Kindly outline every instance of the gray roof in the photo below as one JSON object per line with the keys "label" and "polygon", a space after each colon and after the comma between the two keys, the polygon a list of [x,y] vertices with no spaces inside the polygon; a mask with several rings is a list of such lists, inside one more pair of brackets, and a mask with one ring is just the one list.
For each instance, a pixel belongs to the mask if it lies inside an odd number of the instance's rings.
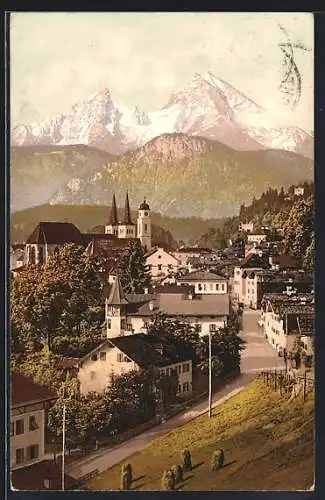
{"label": "gray roof", "polygon": [[221,276],[211,272],[199,271],[194,271],[178,279],[178,281],[182,282],[186,281],[213,281],[220,280],[224,281],[226,279],[225,278]]}
{"label": "gray roof", "polygon": [[193,299],[186,298],[182,295],[168,294],[163,294],[159,296],[159,310],[164,313],[174,316],[224,316],[229,314],[230,307],[230,303],[228,294],[222,294],[193,296]]}
{"label": "gray roof", "polygon": [[158,313],[163,313],[172,316],[193,316],[197,317],[208,316],[222,316],[229,315],[230,307],[229,294],[211,295],[193,295],[192,299],[188,298],[188,294],[164,293],[155,295],[153,294],[127,294],[128,305],[126,306],[127,314],[137,316],[152,316]]}

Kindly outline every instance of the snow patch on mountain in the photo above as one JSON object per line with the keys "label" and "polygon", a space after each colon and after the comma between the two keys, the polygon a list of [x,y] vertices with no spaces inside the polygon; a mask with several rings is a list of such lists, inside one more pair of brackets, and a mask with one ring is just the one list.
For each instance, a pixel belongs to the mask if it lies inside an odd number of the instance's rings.
{"label": "snow patch on mountain", "polygon": [[185,87],[172,94],[166,106],[159,110],[148,113],[136,106],[131,108],[113,102],[110,91],[106,88],[75,104],[68,115],[59,114],[44,122],[15,126],[12,132],[12,144],[17,146],[28,145],[62,145],[85,144],[116,154],[120,154],[138,147],[156,137],[166,133],[183,133],[194,136],[200,136],[222,142],[233,149],[246,150],[269,148],[280,148],[310,156],[313,138],[309,133],[295,127],[272,126],[264,109],[248,97],[220,78],[209,72],[204,75],[195,74]]}

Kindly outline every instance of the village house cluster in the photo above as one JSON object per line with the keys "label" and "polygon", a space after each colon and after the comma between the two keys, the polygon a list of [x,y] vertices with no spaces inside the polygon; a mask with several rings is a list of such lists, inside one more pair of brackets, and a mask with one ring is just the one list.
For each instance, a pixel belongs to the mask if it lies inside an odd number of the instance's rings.
{"label": "village house cluster", "polygon": [[[80,359],[67,359],[66,363],[77,372],[82,394],[92,391],[103,392],[114,376],[153,366],[166,376],[176,370],[179,378],[177,394],[185,396],[192,392],[192,362],[178,349],[167,342],[148,334],[148,326],[155,314],[162,313],[169,318],[185,321],[195,327],[201,336],[206,336],[225,326],[232,310],[242,307],[260,311],[259,325],[268,341],[280,356],[291,356],[298,347],[310,359],[313,355],[314,313],[314,292],[313,277],[305,273],[297,260],[285,254],[281,239],[272,240],[266,227],[255,231],[253,222],[241,223],[238,229],[246,236],[246,249],[240,259],[232,251],[231,245],[224,253],[198,247],[183,247],[175,249],[153,245],[150,207],[146,199],[139,205],[137,223],[132,221],[129,199],[126,194],[123,220],[118,220],[115,195],[113,199],[110,215],[102,234],[82,233],[74,224],[67,222],[40,222],[24,243],[11,245],[11,268],[13,279],[29,264],[45,264],[63,245],[73,243],[83,246],[88,255],[102,254],[110,259],[111,269],[104,288],[103,303],[105,307],[105,341]],[[11,433],[11,463],[18,484],[25,484],[38,476],[39,489],[52,488],[59,480],[55,466],[47,464],[44,449],[45,411],[57,396],[21,375],[12,374]],[[145,252],[145,260],[151,275],[151,284],[141,293],[127,293],[123,288],[115,264],[133,240],[138,240]],[[219,275],[215,270],[216,265],[221,270]],[[66,477],[67,485],[72,478]]]}

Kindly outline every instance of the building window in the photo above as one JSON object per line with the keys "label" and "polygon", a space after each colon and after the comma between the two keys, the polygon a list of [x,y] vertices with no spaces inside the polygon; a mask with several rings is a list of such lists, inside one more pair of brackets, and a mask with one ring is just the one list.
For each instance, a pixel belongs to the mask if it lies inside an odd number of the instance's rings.
{"label": "building window", "polygon": [[189,363],[185,363],[184,365],[183,363],[183,373],[188,372],[189,372]]}
{"label": "building window", "polygon": [[27,460],[32,460],[38,457],[38,445],[34,445],[27,447]]}
{"label": "building window", "polygon": [[162,270],[162,266],[160,263],[158,266],[158,271],[161,271]]}
{"label": "building window", "polygon": [[42,246],[41,247],[40,245],[38,254],[39,260],[39,264],[43,265],[44,263],[44,250]]}
{"label": "building window", "polygon": [[92,354],[91,357],[91,361],[97,361],[98,357],[97,354]]}
{"label": "building window", "polygon": [[190,383],[186,382],[184,383],[183,384],[183,392],[188,392],[189,390],[189,384]]}
{"label": "building window", "polygon": [[107,329],[111,329],[111,319],[107,319]]}
{"label": "building window", "polygon": [[161,259],[163,257],[160,255],[158,255],[158,259]]}
{"label": "building window", "polygon": [[44,488],[46,489],[50,489],[51,487],[51,480],[47,478],[45,478],[44,481]]}
{"label": "building window", "polygon": [[213,284],[210,284],[210,290],[213,291]]}
{"label": "building window", "polygon": [[182,365],[178,365],[177,368],[177,373],[180,374],[181,374],[182,370]]}
{"label": "building window", "polygon": [[16,449],[16,464],[20,464],[24,462],[25,459],[24,454],[24,448],[20,448]]}
{"label": "building window", "polygon": [[216,331],[216,324],[209,324],[209,332],[212,333]]}
{"label": "building window", "polygon": [[202,285],[200,282],[198,285],[198,290],[201,291],[202,291]]}
{"label": "building window", "polygon": [[38,427],[37,422],[36,424],[36,419],[35,415],[33,415],[29,417],[29,431],[33,431],[37,429]]}
{"label": "building window", "polygon": [[36,263],[35,249],[34,246],[30,246],[29,249],[29,263],[33,265],[34,264]]}
{"label": "building window", "polygon": [[10,436],[14,436],[14,422],[11,422],[10,427]]}
{"label": "building window", "polygon": [[225,287],[225,285],[223,284],[221,284],[221,290],[224,291]]}
{"label": "building window", "polygon": [[16,423],[16,435],[19,435],[24,433],[24,420],[17,420]]}
{"label": "building window", "polygon": [[216,287],[216,291],[219,291],[219,285],[217,282]]}
{"label": "building window", "polygon": [[181,393],[181,384],[178,385],[177,393]]}
{"label": "building window", "polygon": [[123,362],[124,360],[124,354],[120,352],[117,354],[117,361],[119,362]]}
{"label": "building window", "polygon": [[106,352],[100,352],[100,360],[102,361],[106,361]]}
{"label": "building window", "polygon": [[147,232],[147,224],[144,224],[144,231]]}
{"label": "building window", "polygon": [[195,325],[195,329],[198,333],[202,332],[202,324],[200,323],[196,323]]}
{"label": "building window", "polygon": [[148,216],[148,212],[144,212],[144,216],[148,217],[146,216]]}
{"label": "building window", "polygon": [[208,290],[207,289],[207,288],[206,284],[202,285],[204,286],[204,291]]}

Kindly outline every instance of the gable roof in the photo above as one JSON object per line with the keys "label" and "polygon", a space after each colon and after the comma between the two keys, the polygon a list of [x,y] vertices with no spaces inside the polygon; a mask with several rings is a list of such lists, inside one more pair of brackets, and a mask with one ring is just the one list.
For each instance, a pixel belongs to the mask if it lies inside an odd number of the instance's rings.
{"label": "gable roof", "polygon": [[226,278],[223,277],[212,272],[200,271],[193,271],[184,276],[180,278],[178,278],[178,281],[182,282],[187,281],[215,281],[220,280],[225,281]]}
{"label": "gable roof", "polygon": [[168,251],[164,248],[160,246],[152,249],[144,255],[146,259],[150,257],[156,253],[156,252],[161,251],[165,253],[178,263],[179,263],[179,261],[173,254],[173,252],[170,252]]}
{"label": "gable roof", "polygon": [[180,349],[170,343],[165,339],[153,335],[143,334],[134,334],[110,339],[110,342],[138,365],[142,368],[147,368],[150,366],[166,366],[183,361],[187,361],[188,359]]}
{"label": "gable roof", "polygon": [[83,235],[84,239],[87,243],[86,253],[92,256],[97,255],[112,256],[119,253],[120,254],[128,249],[131,241],[133,242],[137,239],[132,239],[128,238],[118,239],[116,236],[107,234],[97,234],[95,235]]}
{"label": "gable roof", "polygon": [[66,222],[40,222],[33,231],[26,241],[26,244],[65,244],[72,243],[76,244],[83,245],[83,240],[82,235],[79,230],[74,224]]}
{"label": "gable roof", "polygon": [[42,401],[52,400],[57,398],[57,394],[53,390],[46,387],[35,382],[30,378],[18,373],[12,372],[11,375],[11,402],[12,406],[17,407],[22,406],[28,403]]}
{"label": "gable roof", "polygon": [[265,257],[261,257],[257,254],[249,254],[239,263],[239,267],[243,269],[247,268],[258,269],[269,269],[271,266],[268,261]]}

